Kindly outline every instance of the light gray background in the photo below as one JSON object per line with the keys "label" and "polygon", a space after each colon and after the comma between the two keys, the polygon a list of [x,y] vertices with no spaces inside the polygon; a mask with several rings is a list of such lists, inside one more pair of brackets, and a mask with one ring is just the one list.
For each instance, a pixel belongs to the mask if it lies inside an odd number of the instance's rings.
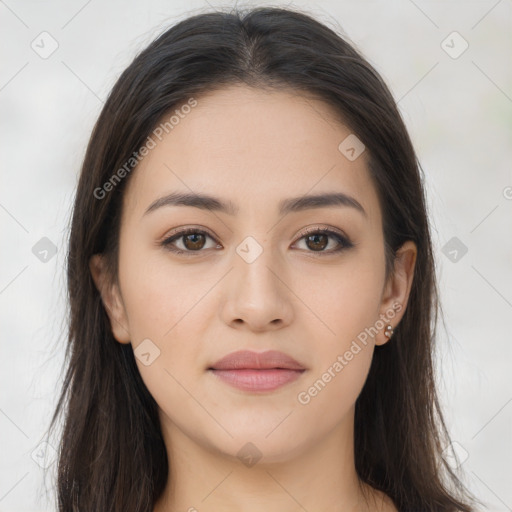
{"label": "light gray background", "polygon": [[[408,126],[425,173],[446,328],[440,325],[438,380],[445,413],[468,486],[494,511],[512,511],[512,388],[511,384],[512,252],[512,192],[511,151],[512,76],[511,69],[512,29],[512,1],[338,1],[318,2],[273,2],[264,5],[291,5],[305,9],[334,28],[342,28],[388,82]],[[2,55],[0,74],[1,134],[1,164],[0,217],[2,240],[0,275],[0,312],[2,324],[0,371],[0,511],[53,511],[56,507],[45,499],[42,464],[50,464],[54,455],[51,447],[41,446],[60,384],[65,328],[65,282],[63,272],[66,232],[78,172],[90,131],[111,86],[136,53],[165,28],[186,16],[209,8],[208,3],[176,1],[27,1],[0,0]],[[31,250],[45,236],[57,247],[57,254],[44,263]],[[39,36],[46,30],[58,44],[56,52],[44,59],[31,48],[32,43],[41,52],[51,48],[49,36]],[[468,250],[463,255],[446,244],[455,236]],[[451,34],[456,30],[470,46],[456,59],[465,42]],[[235,5],[212,3],[216,8]]]}

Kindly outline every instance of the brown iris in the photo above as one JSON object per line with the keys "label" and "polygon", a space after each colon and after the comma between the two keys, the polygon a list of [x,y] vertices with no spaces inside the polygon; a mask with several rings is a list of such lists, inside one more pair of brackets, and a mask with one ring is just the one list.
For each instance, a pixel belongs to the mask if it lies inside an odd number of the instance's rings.
{"label": "brown iris", "polygon": [[204,245],[205,241],[205,235],[198,233],[188,234],[183,236],[183,242],[185,247],[189,250],[197,250],[201,249]]}
{"label": "brown iris", "polygon": [[[325,234],[313,234],[308,236],[307,235],[306,242],[307,246],[311,249],[316,250],[324,250],[328,243],[328,236]],[[312,245],[310,245],[310,241],[314,241]],[[318,240],[321,239],[321,241]]]}

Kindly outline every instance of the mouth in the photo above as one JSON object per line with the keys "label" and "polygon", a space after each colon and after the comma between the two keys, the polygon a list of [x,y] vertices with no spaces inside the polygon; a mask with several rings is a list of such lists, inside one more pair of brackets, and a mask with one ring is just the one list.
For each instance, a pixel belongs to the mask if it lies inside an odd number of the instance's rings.
{"label": "mouth", "polygon": [[257,392],[273,391],[298,379],[306,370],[303,365],[284,353],[275,351],[269,351],[261,353],[246,351],[240,351],[229,354],[206,369],[226,384],[244,391]]}

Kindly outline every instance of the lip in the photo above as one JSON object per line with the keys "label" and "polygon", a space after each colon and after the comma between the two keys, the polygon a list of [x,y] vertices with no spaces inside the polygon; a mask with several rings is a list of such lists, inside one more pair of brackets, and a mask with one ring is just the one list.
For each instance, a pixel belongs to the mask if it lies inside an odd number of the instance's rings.
{"label": "lip", "polygon": [[261,391],[272,391],[298,379],[307,370],[301,364],[291,357],[279,351],[268,351],[260,353],[244,350],[230,353],[207,369],[226,383],[241,390],[254,392]]}
{"label": "lip", "polygon": [[243,350],[233,352],[222,358],[212,365],[209,369],[218,370],[236,370],[251,369],[255,370],[272,369],[305,370],[303,366],[293,358],[282,352],[272,350],[258,353],[253,351]]}

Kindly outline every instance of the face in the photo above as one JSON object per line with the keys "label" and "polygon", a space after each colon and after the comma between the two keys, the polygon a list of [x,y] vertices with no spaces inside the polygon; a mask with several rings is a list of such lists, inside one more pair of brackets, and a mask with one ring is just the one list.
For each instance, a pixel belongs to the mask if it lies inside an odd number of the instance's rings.
{"label": "face", "polygon": [[[350,141],[351,130],[336,118],[327,103],[288,91],[270,92],[237,85],[198,97],[196,107],[183,110],[178,123],[160,137],[131,176],[124,195],[120,239],[118,282],[106,291],[102,259],[96,255],[91,261],[91,270],[104,299],[118,343],[132,343],[141,377],[159,406],[162,426],[171,442],[175,431],[211,452],[236,457],[242,447],[251,441],[266,461],[279,461],[317,445],[330,432],[345,429],[353,422],[354,405],[367,376],[375,345],[386,343],[385,326],[395,327],[404,313],[412,278],[416,248],[409,241],[398,254],[394,275],[386,282],[382,220],[377,194],[369,175],[367,150],[354,159]],[[302,370],[211,370],[221,358],[240,349],[254,352],[279,351],[294,359]],[[184,205],[170,199],[171,194],[206,195],[217,199],[206,203],[196,199]],[[307,197],[331,194],[331,200],[306,201]]]}

